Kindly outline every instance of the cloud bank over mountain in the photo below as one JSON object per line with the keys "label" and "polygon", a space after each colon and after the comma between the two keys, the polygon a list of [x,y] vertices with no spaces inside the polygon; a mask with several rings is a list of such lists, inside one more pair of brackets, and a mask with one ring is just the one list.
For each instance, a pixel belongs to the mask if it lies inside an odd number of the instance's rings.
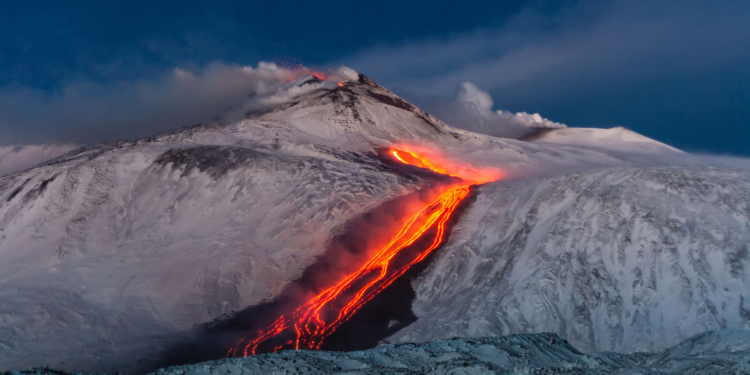
{"label": "cloud bank over mountain", "polygon": [[165,130],[210,120],[244,97],[274,94],[279,85],[293,76],[293,72],[270,63],[260,63],[256,68],[216,62],[197,72],[192,72],[177,68],[154,79],[145,79],[104,83],[85,81],[71,82],[52,92],[21,86],[11,86],[0,89],[0,138],[4,144],[22,142],[31,143],[57,141],[83,143],[148,136]]}
{"label": "cloud bank over mountain", "polygon": [[[268,62],[260,62],[256,68],[215,62],[201,71],[193,72],[177,67],[155,79],[114,82],[107,84],[83,81],[70,83],[51,93],[27,87],[7,87],[0,90],[0,144],[65,142],[83,144],[148,136],[184,126],[210,121],[235,121],[245,113],[269,104],[282,102],[304,91],[317,88],[316,84],[301,86],[289,85],[288,82],[305,74],[315,74],[332,82],[346,82],[358,80],[359,73],[345,66],[316,73],[309,68],[287,69]],[[489,93],[470,82],[462,82],[457,88],[455,101],[429,100],[424,102],[426,108],[451,125],[475,132],[506,138],[522,138],[536,128],[564,127],[537,114],[515,113],[493,110],[493,100]]]}

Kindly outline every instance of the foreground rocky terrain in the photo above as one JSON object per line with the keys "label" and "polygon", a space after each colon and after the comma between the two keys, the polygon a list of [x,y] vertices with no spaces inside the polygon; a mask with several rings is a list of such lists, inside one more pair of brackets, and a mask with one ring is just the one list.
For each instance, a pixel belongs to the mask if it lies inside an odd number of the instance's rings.
{"label": "foreground rocky terrain", "polygon": [[[225,359],[192,365],[178,366],[158,370],[154,374],[165,375],[258,374],[468,374],[632,374],[687,375],[710,374],[744,374],[750,372],[750,331],[720,330],[695,336],[669,349],[652,354],[624,354],[610,353],[584,354],[568,343],[562,336],[555,334],[530,334],[499,337],[471,338],[434,341],[422,344],[401,344],[384,346],[364,351],[344,352],[304,351],[287,351],[242,358]],[[65,375],[61,372],[45,369],[7,372],[2,375]]]}

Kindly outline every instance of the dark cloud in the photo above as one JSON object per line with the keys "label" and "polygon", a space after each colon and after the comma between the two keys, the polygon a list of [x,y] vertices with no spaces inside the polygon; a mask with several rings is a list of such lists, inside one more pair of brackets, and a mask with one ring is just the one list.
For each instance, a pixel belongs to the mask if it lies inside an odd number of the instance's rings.
{"label": "dark cloud", "polygon": [[432,39],[368,48],[342,61],[381,82],[424,95],[447,95],[462,81],[473,81],[489,91],[522,89],[529,86],[536,88],[535,95],[542,91],[555,96],[590,85],[627,84],[657,76],[688,73],[698,70],[714,69],[745,59],[750,60],[750,52],[747,48],[750,36],[750,2],[742,0],[709,2],[696,0],[668,1],[618,0],[611,3],[585,0],[553,15],[528,11],[522,12],[498,29],[484,29],[440,39]]}
{"label": "dark cloud", "polygon": [[[440,105],[430,107],[429,102],[449,101],[456,86],[462,81],[471,81],[492,93],[497,107],[519,112],[542,113],[545,117],[576,127],[625,127],[684,150],[740,154],[750,154],[744,139],[750,137],[750,107],[746,105],[750,97],[750,30],[750,2],[742,0],[723,0],[717,1],[575,0],[552,12],[530,6],[498,27],[488,27],[442,37],[369,47],[340,60],[388,87],[396,87],[421,98],[428,112],[446,112]],[[473,129],[460,119],[454,120],[456,125]],[[437,115],[450,123],[452,114]]]}

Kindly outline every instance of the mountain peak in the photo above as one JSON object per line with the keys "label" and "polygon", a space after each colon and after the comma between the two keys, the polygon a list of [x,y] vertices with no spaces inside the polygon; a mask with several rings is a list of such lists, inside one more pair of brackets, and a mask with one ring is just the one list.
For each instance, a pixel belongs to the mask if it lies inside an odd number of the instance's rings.
{"label": "mountain peak", "polygon": [[324,80],[314,75],[307,75],[290,82],[288,86],[274,95],[259,100],[259,105],[244,113],[244,119],[280,121],[290,125],[299,132],[306,133],[315,137],[337,142],[364,141],[368,143],[383,141],[393,142],[398,141],[433,141],[447,135],[451,128],[437,119],[404,100],[362,74],[357,74],[356,79],[338,81],[333,74]]}

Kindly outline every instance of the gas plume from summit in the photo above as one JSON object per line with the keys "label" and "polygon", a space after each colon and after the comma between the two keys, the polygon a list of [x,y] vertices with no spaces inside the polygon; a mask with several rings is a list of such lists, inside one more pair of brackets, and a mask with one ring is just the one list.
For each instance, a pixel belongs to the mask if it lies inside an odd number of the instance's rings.
{"label": "gas plume from summit", "polygon": [[82,144],[142,137],[181,127],[209,121],[220,120],[234,109],[257,107],[264,98],[278,101],[286,100],[288,96],[280,92],[286,89],[285,83],[305,75],[314,74],[323,79],[341,81],[356,79],[357,73],[346,67],[328,71],[303,67],[292,69],[280,67],[273,63],[263,62],[254,67],[214,62],[198,72],[177,68],[156,77],[105,83],[84,80],[69,83],[50,92],[23,86],[11,86],[0,88],[0,144],[65,142]]}

